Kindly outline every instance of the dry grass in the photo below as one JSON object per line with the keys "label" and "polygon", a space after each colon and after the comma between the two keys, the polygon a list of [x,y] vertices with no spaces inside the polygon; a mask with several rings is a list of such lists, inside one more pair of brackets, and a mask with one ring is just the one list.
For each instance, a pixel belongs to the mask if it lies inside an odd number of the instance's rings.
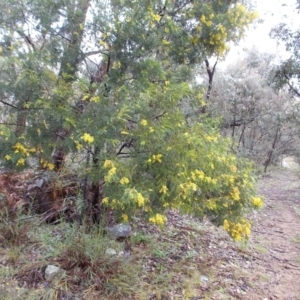
{"label": "dry grass", "polygon": [[[2,248],[0,250],[0,299],[45,300],[79,299],[90,300],[182,300],[211,299],[215,300],[228,299],[262,299],[253,297],[254,293],[258,297],[265,294],[263,286],[267,286],[273,277],[272,272],[267,271],[272,260],[265,241],[260,239],[261,233],[270,229],[273,233],[273,227],[259,226],[253,231],[257,234],[255,243],[234,243],[223,230],[212,225],[206,220],[202,221],[173,212],[169,212],[167,225],[161,229],[144,223],[136,217],[131,237],[122,241],[111,240],[105,233],[104,228],[62,222],[51,225],[42,222],[43,218],[31,218],[15,212],[2,210],[0,217],[0,239]],[[55,278],[49,281],[45,280],[45,270],[48,265],[58,266],[61,270]],[[273,190],[273,179],[264,178],[264,189]],[[113,249],[117,255],[110,255],[107,249]],[[294,236],[293,245],[298,244],[298,237]],[[267,218],[261,215],[262,219],[268,222]],[[17,199],[12,202],[14,208]],[[277,204],[273,203],[274,211]],[[268,211],[265,207],[263,214]],[[258,219],[254,216],[254,221]]]}
{"label": "dry grass", "polygon": [[[241,252],[244,246],[233,243],[223,231],[214,227],[208,222],[201,223],[196,220],[186,216],[181,216],[174,212],[169,212],[169,225],[160,230],[156,227],[144,224],[140,220],[136,221],[132,236],[127,240],[120,242],[112,240],[99,229],[86,230],[83,226],[62,223],[54,226],[35,222],[25,222],[21,227],[16,218],[13,230],[14,234],[13,240],[7,234],[3,234],[3,241],[6,246],[2,251],[2,255],[8,258],[11,251],[17,251],[18,255],[1,262],[0,269],[0,280],[7,282],[14,280],[15,288],[7,288],[6,284],[2,285],[4,299],[48,299],[66,299],[74,297],[90,300],[97,299],[134,299],[138,300],[149,299],[199,299],[200,295],[204,299],[230,299],[235,296],[237,292],[231,289],[231,284],[238,281],[245,276],[242,268],[230,265],[228,258]],[[48,265],[55,265],[60,267],[62,271],[57,277],[50,282],[45,280],[45,270]],[[106,253],[107,248],[116,250],[117,255],[112,256]],[[11,272],[1,272],[5,268]]]}

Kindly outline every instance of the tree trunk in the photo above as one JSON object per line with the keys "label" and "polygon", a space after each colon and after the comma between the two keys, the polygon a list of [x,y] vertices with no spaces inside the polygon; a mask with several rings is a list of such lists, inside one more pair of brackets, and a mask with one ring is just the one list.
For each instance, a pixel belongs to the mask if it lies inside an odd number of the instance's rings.
{"label": "tree trunk", "polygon": [[90,0],[79,0],[77,7],[73,10],[72,8],[69,9],[67,18],[68,24],[68,32],[65,33],[68,35],[68,43],[65,48],[63,54],[60,67],[59,76],[63,78],[65,82],[72,83],[75,79],[76,74],[77,70],[81,57],[81,45],[83,37],[84,30],[84,26],[88,9],[90,5]]}
{"label": "tree trunk", "polygon": [[280,130],[279,126],[278,126],[276,131],[272,145],[271,151],[270,149],[268,152],[268,156],[264,164],[264,172],[267,172],[267,169],[272,160],[272,157],[276,147],[276,145],[280,138]]}
{"label": "tree trunk", "polygon": [[[81,58],[81,44],[83,39],[84,27],[85,22],[88,9],[90,5],[90,0],[79,0],[76,9],[70,7],[67,13],[67,25],[68,31],[63,33],[69,38],[67,38],[68,42],[64,50],[60,66],[59,77],[65,85],[66,84],[70,85],[70,90],[72,84],[76,78],[76,74]],[[64,134],[63,138],[55,133],[56,139],[56,146],[53,152],[52,156],[53,162],[56,167],[55,169],[59,171],[63,164],[65,155],[63,148],[59,144],[68,136]],[[62,123],[56,130],[56,132],[65,132]]]}
{"label": "tree trunk", "polygon": [[25,132],[27,118],[28,114],[28,110],[23,108],[19,109],[21,110],[18,110],[16,126],[15,133],[16,137],[18,137],[22,136]]}

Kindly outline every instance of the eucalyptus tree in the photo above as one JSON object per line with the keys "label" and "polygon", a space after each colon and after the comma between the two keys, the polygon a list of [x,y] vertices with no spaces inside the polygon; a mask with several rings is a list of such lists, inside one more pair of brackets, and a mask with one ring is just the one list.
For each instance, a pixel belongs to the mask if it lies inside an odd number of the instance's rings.
{"label": "eucalyptus tree", "polygon": [[[300,78],[299,68],[300,56],[300,49],[299,45],[300,37],[300,32],[297,25],[296,27],[289,22],[290,18],[288,15],[286,22],[282,22],[272,29],[270,33],[271,37],[278,40],[278,42],[284,45],[286,49],[287,53],[289,57],[281,62],[273,71],[273,81],[275,86],[279,89],[285,86],[287,87],[292,95],[296,97],[300,96],[299,84]],[[290,9],[294,14],[296,9],[299,15],[300,8],[300,4],[298,0],[293,3],[290,3]]]}
{"label": "eucalyptus tree", "polygon": [[[198,215],[209,215],[220,224],[224,224],[233,237],[238,239],[249,235],[250,225],[241,216],[245,208],[261,206],[261,201],[255,197],[250,168],[245,161],[240,161],[229,152],[228,143],[219,136],[214,120],[197,114],[199,106],[203,102],[202,87],[193,83],[194,67],[212,55],[225,56],[230,42],[237,42],[243,35],[247,27],[255,18],[256,14],[237,1],[204,1],[182,0],[171,1],[121,0],[102,1],[92,0],[51,1],[45,0],[27,0],[20,2],[1,3],[1,55],[0,88],[2,116],[2,139],[0,149],[6,167],[22,168],[27,166],[29,157],[37,157],[42,168],[61,170],[65,155],[85,154],[85,161],[78,166],[76,171],[93,184],[94,196],[90,200],[94,206],[109,206],[125,221],[136,212],[143,211],[151,223],[164,224],[163,210],[174,208]],[[189,110],[194,117],[186,120],[185,108]]]}
{"label": "eucalyptus tree", "polygon": [[275,67],[276,58],[272,55],[258,52],[257,49],[252,49],[246,58],[223,70],[216,78],[215,87],[211,100],[210,113],[214,115],[219,115],[222,117],[221,128],[223,135],[230,137],[233,143],[233,147],[239,155],[247,157],[253,160],[259,165],[263,165],[266,172],[268,166],[272,163],[277,161],[278,157],[281,155],[295,152],[298,142],[297,136],[292,118],[296,103],[285,90],[277,91],[270,79],[270,75]]}
{"label": "eucalyptus tree", "polygon": [[[300,136],[300,107],[299,103],[300,91],[299,85],[300,81],[300,74],[299,70],[300,64],[300,33],[298,26],[294,26],[290,21],[290,16],[287,16],[286,21],[282,22],[272,29],[270,33],[271,37],[278,40],[277,41],[285,46],[288,58],[281,61],[279,65],[273,68],[272,72],[269,80],[277,91],[287,90],[296,103],[293,107],[293,113],[291,116],[297,136]],[[300,8],[300,3],[298,0],[289,4],[291,12],[299,14]],[[299,157],[299,147],[295,154]],[[295,21],[297,25],[297,21]]]}

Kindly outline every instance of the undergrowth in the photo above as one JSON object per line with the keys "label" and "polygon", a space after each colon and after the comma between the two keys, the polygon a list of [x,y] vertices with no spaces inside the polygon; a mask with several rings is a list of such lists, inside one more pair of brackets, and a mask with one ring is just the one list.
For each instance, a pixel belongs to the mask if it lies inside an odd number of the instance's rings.
{"label": "undergrowth", "polygon": [[[221,230],[215,229],[213,233],[210,225],[205,229],[201,223],[194,219],[170,213],[168,226],[160,229],[152,225],[146,225],[137,219],[130,238],[120,241],[113,240],[105,232],[105,228],[99,227],[92,228],[81,225],[62,222],[55,225],[49,225],[42,223],[38,219],[19,216],[11,223],[2,213],[0,225],[1,247],[2,260],[0,262],[0,299],[50,300],[63,299],[110,300],[179,299],[196,299],[200,296],[205,299],[223,299],[226,284],[222,290],[217,280],[220,261],[214,255],[210,255],[208,249],[217,247],[221,239],[227,243],[232,243],[229,237]],[[58,266],[60,270],[54,278],[50,280],[45,278],[45,271],[48,265]],[[240,275],[240,271],[235,271],[237,279]],[[108,249],[113,249],[116,254],[111,254]]]}

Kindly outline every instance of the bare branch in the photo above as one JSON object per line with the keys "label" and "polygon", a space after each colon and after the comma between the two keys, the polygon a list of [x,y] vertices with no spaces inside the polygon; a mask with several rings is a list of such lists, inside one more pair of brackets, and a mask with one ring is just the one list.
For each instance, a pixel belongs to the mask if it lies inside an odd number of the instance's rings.
{"label": "bare branch", "polygon": [[15,109],[17,109],[19,108],[3,100],[0,100],[0,102],[11,107]]}
{"label": "bare branch", "polygon": [[122,153],[122,150],[125,148],[129,148],[131,147],[134,140],[135,139],[131,139],[130,142],[127,142],[123,143],[123,144],[117,153],[117,155],[125,154],[129,154],[127,153]]}
{"label": "bare branch", "polygon": [[27,44],[31,45],[32,49],[35,50],[35,46],[31,39],[23,32],[19,30],[17,30],[17,33],[24,39]]}
{"label": "bare branch", "polygon": [[296,90],[290,82],[290,78],[289,77],[286,73],[285,70],[283,73],[284,77],[288,80],[287,83],[290,88],[296,95],[300,97],[300,93]]}

